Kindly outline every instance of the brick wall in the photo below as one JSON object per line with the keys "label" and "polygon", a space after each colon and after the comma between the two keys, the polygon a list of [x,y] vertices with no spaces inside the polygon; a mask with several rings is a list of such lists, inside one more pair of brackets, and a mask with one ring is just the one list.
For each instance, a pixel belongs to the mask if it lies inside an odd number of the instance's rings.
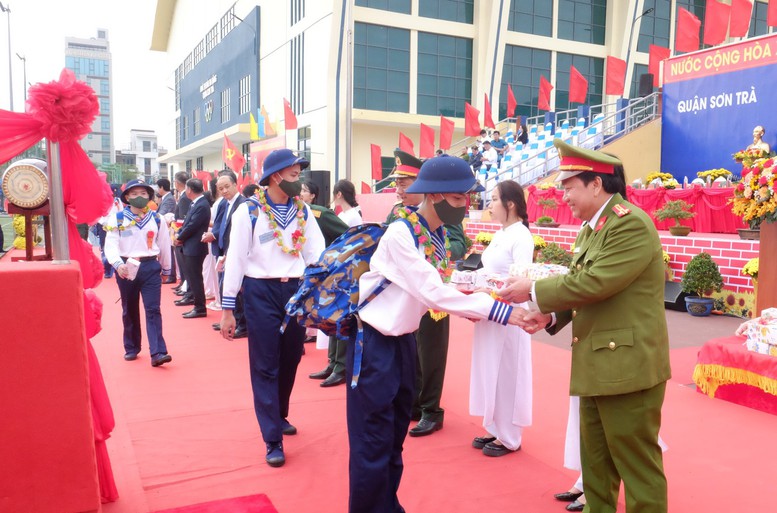
{"label": "brick wall", "polygon": [[[670,267],[674,272],[674,281],[680,281],[686,266],[692,257],[703,251],[709,253],[718,265],[724,280],[724,289],[736,292],[753,292],[752,279],[741,274],[741,269],[750,259],[759,256],[759,241],[739,240],[736,236],[724,234],[692,234],[686,237],[675,237],[664,231],[659,231],[662,247],[670,254]],[[569,250],[575,239],[578,227],[562,226],[558,228],[542,228],[531,225],[532,235],[539,235],[548,242],[554,242]],[[494,232],[500,227],[496,223],[477,221],[466,223],[465,231],[470,238],[474,240],[478,232]],[[483,249],[478,244],[477,249]]]}

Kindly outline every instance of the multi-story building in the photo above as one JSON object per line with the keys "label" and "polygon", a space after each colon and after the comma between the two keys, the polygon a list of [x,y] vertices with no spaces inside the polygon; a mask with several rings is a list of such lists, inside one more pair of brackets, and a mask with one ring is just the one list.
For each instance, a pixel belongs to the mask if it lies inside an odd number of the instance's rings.
{"label": "multi-story building", "polygon": [[[441,114],[455,121],[454,145],[463,138],[464,103],[468,102],[482,110],[484,94],[489,94],[493,119],[505,118],[508,83],[518,99],[518,115],[536,116],[539,80],[542,75],[554,85],[550,100],[553,111],[568,109],[570,66],[574,65],[589,81],[588,104],[612,103],[617,98],[604,95],[605,60],[609,55],[627,61],[626,96],[637,96],[640,76],[647,73],[649,44],[673,48],[678,8],[687,8],[704,22],[705,0],[276,0],[216,0],[205,3],[188,0],[158,0],[151,49],[167,52],[175,78],[176,104],[169,107],[176,113],[176,147],[163,160],[184,169],[220,169],[224,133],[247,154],[250,141],[249,115],[264,105],[269,118],[279,122],[278,135],[259,144],[266,149],[282,145],[310,155],[313,169],[331,170],[333,180],[348,177],[355,182],[370,182],[370,144],[380,145],[387,170],[391,167],[400,131],[418,143],[420,122],[439,130]],[[766,34],[766,0],[755,0],[749,36]],[[297,130],[283,131],[283,98],[289,100],[298,120]]]}
{"label": "multi-story building", "polygon": [[97,37],[87,38],[66,37],[65,62],[66,68],[73,71],[77,79],[86,83],[92,87],[98,97],[99,105],[99,113],[92,125],[92,132],[81,140],[81,145],[93,163],[97,166],[115,163],[113,132],[112,95],[112,62],[107,30],[97,29]]}
{"label": "multi-story building", "polygon": [[134,155],[135,159],[134,163],[140,175],[149,183],[157,180],[160,176],[160,168],[158,160],[159,154],[157,143],[157,134],[152,130],[131,129],[130,132],[130,145],[128,149],[121,150],[124,155]]}

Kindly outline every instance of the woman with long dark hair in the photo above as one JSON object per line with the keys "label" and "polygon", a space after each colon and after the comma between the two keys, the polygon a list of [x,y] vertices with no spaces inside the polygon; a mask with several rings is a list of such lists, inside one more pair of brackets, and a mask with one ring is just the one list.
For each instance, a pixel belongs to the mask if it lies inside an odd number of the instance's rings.
{"label": "woman with long dark hair", "polygon": [[342,209],[338,216],[350,227],[356,226],[362,224],[362,218],[358,203],[356,200],[355,187],[352,182],[345,179],[341,179],[335,185],[333,190],[334,204]]}
{"label": "woman with long dark hair", "polygon": [[[488,456],[502,456],[520,449],[523,428],[532,424],[532,393],[531,340],[529,334],[516,326],[503,326],[492,323],[476,323],[473,339],[470,396],[470,415],[483,416],[483,426],[488,434],[474,438],[472,445]],[[531,264],[534,247],[533,239],[528,227],[528,219],[526,201],[522,187],[515,181],[502,181],[493,189],[489,208],[492,219],[503,226],[494,235],[482,256],[483,267],[481,273],[507,275],[511,264]]]}

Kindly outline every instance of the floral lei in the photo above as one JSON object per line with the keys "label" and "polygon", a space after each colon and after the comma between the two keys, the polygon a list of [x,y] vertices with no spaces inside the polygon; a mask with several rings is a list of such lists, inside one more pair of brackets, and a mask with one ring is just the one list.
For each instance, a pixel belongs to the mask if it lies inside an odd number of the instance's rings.
{"label": "floral lei", "polygon": [[130,221],[128,225],[124,227],[124,224],[118,225],[117,227],[113,227],[108,225],[107,224],[103,225],[103,229],[107,232],[114,231],[112,230],[117,230],[121,232],[136,225],[139,220],[142,221],[149,210],[149,207],[144,207],[141,214],[134,219]]}
{"label": "floral lei", "polygon": [[297,216],[298,229],[292,233],[292,248],[287,248],[284,243],[282,233],[268,204],[265,191],[262,189],[258,189],[257,194],[261,209],[268,218],[270,227],[273,231],[273,236],[277,244],[282,250],[285,253],[295,257],[300,255],[302,247],[306,240],[304,234],[306,223],[304,217],[305,205],[299,196],[294,197],[294,204],[297,209],[296,218]]}
{"label": "floral lei", "polygon": [[449,264],[451,255],[450,248],[450,242],[446,234],[444,235],[446,256],[441,260],[437,258],[429,230],[420,222],[417,213],[412,212],[405,207],[401,207],[397,209],[397,215],[401,218],[406,220],[410,223],[413,230],[418,239],[419,244],[423,247],[424,253],[426,260],[436,268],[441,277],[444,282],[449,282],[453,269],[449,268]]}

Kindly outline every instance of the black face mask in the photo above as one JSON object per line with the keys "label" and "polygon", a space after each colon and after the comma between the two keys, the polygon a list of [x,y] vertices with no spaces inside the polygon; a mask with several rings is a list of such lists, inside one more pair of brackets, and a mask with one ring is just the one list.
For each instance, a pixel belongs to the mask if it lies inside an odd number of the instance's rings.
{"label": "black face mask", "polygon": [[450,205],[447,200],[443,199],[443,201],[433,204],[436,213],[444,225],[445,224],[456,225],[462,222],[466,213],[466,206],[460,207],[454,207]]}
{"label": "black face mask", "polygon": [[301,192],[302,188],[302,182],[298,181],[291,182],[286,180],[282,180],[278,185],[285,194],[290,197],[294,197],[298,196]]}

